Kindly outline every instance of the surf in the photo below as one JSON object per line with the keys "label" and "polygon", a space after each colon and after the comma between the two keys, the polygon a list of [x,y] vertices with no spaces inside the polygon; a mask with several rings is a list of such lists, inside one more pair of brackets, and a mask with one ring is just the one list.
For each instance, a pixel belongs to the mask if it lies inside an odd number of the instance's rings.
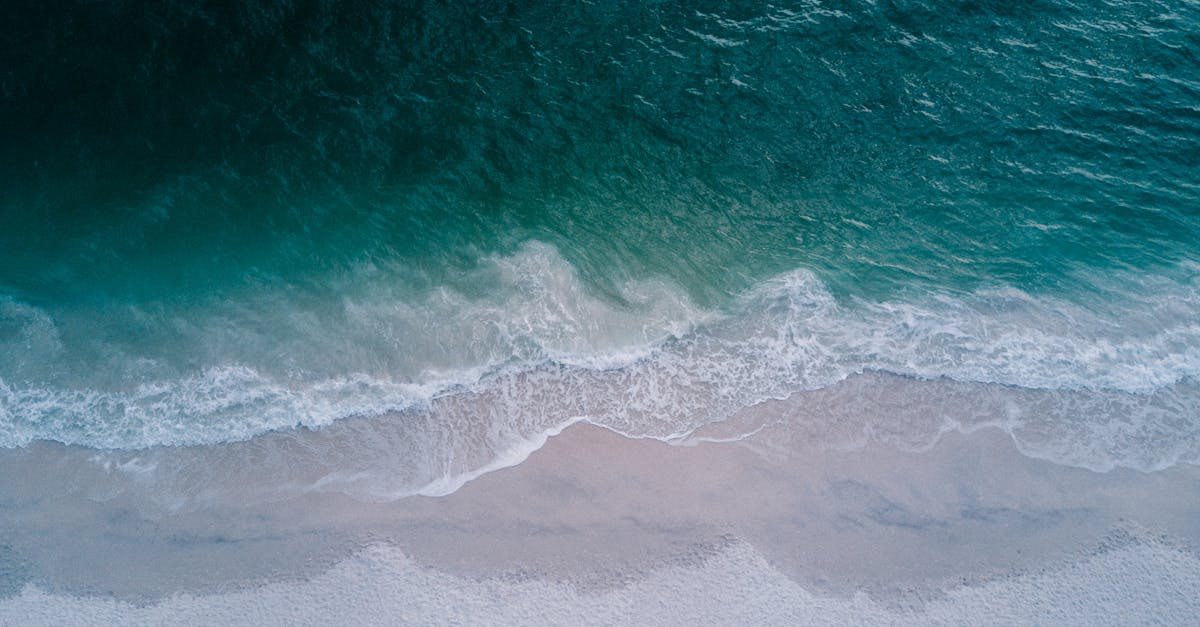
{"label": "surf", "polygon": [[[437,285],[420,300],[402,300],[388,288],[325,304],[325,318],[275,302],[231,323],[224,308],[209,313],[226,326],[194,325],[194,340],[221,347],[250,347],[244,355],[262,355],[261,346],[275,344],[271,360],[237,361],[237,353],[221,354],[193,371],[174,377],[177,341],[155,347],[160,353],[125,355],[152,376],[127,386],[76,378],[67,383],[14,378],[22,365],[9,363],[0,384],[1,446],[20,447],[43,440],[118,453],[177,447],[209,447],[256,440],[269,434],[321,430],[374,433],[393,455],[414,467],[369,489],[391,495],[444,490],[481,471],[520,458],[566,425],[581,419],[626,435],[679,442],[762,405],[859,389],[861,399],[872,396],[858,381],[911,381],[897,388],[894,403],[943,407],[935,425],[917,415],[876,416],[859,428],[893,434],[896,446],[922,446],[943,432],[990,424],[1015,435],[1033,455],[1101,470],[1119,466],[1154,469],[1193,459],[1200,362],[1200,299],[1194,267],[1179,268],[1183,278],[1106,274],[1091,280],[1108,298],[1037,296],[1006,286],[965,293],[925,292],[887,301],[837,298],[813,272],[801,268],[763,281],[720,308],[702,308],[664,278],[626,284],[615,298],[590,286],[554,247],[531,240],[514,255],[489,257],[463,285],[474,285],[473,293]],[[25,321],[17,340],[35,346],[34,337],[56,337],[53,316],[10,301],[7,316]],[[71,345],[45,341],[45,361],[72,363]],[[920,390],[964,393],[959,404],[936,403]],[[1141,433],[1182,443],[1157,452]],[[732,438],[762,426],[756,422],[725,431]],[[376,474],[352,458],[349,467]],[[271,335],[246,337],[255,328]]]}

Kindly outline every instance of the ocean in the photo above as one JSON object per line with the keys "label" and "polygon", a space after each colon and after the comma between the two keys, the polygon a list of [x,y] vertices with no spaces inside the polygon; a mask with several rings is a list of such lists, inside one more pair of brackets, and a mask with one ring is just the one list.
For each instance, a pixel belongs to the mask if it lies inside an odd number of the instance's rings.
{"label": "ocean", "polygon": [[631,437],[676,441],[715,429],[733,441],[760,427],[728,420],[765,401],[887,385],[877,419],[851,424],[805,413],[806,429],[840,447],[867,440],[919,450],[947,433],[999,427],[1029,456],[1086,469],[1153,471],[1200,462],[1200,10],[1194,2],[517,2],[141,2],[110,0],[12,6],[0,44],[0,447],[17,450],[45,440],[117,456],[178,449],[202,451],[315,431],[328,435],[311,454],[328,464],[318,480],[299,486],[286,463],[262,475],[266,493],[327,489],[375,500],[448,493],[487,470],[512,465],[571,423],[586,421]]}

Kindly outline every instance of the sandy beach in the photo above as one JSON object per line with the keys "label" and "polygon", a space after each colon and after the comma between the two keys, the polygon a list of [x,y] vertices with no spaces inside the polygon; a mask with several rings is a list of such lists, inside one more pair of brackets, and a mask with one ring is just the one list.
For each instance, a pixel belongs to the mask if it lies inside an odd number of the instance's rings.
{"label": "sandy beach", "polygon": [[[704,434],[678,444],[630,438],[584,423],[568,427],[518,465],[483,475],[447,496],[371,502],[313,488],[303,496],[251,499],[254,490],[210,489],[184,504],[149,499],[158,467],[99,472],[96,452],[48,444],[0,453],[3,508],[0,518],[0,623],[305,622],[575,622],[708,622],[949,621],[1186,622],[1200,610],[1200,471],[1188,464],[1152,474],[1123,469],[1101,472],[1043,462],[1020,453],[1010,436],[993,427],[945,435],[923,451],[873,444],[854,447],[817,445],[801,422],[778,420],[735,442]],[[787,402],[754,409],[786,417]]]}

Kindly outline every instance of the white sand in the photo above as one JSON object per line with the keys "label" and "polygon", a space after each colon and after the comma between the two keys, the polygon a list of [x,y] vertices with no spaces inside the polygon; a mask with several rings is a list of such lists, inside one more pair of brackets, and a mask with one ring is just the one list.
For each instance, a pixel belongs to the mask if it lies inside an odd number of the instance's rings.
{"label": "white sand", "polygon": [[650,440],[630,440],[590,425],[575,425],[517,466],[485,475],[448,496],[371,504],[321,492],[276,502],[212,497],[204,507],[147,507],[145,489],[116,490],[103,499],[79,450],[46,445],[0,454],[0,624],[193,623],[608,623],[1051,622],[1055,623],[1192,622],[1200,612],[1200,472],[1192,465],[1149,474],[1123,470],[1097,474],[1020,455],[1009,437],[993,429],[950,435],[926,452],[903,452],[876,444],[850,452],[813,447],[801,425],[770,427],[741,442],[673,446]]}

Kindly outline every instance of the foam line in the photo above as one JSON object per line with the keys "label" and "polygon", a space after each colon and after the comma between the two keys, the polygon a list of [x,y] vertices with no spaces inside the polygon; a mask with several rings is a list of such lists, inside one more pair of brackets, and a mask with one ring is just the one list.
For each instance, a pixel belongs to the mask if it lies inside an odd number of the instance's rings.
{"label": "foam line", "polygon": [[[527,445],[579,416],[629,436],[677,439],[763,401],[829,387],[863,372],[886,372],[917,379],[996,384],[1030,390],[1090,391],[1128,410],[1128,427],[1089,421],[1086,401],[1067,418],[1074,449],[1129,437],[1113,432],[1158,429],[1160,438],[1192,437],[1195,401],[1189,396],[1153,396],[1200,375],[1200,292],[1197,279],[1109,276],[1104,298],[1078,302],[996,287],[963,295],[924,293],[890,301],[838,300],[813,273],[799,269],[765,281],[720,310],[694,306],[679,289],[658,280],[627,285],[619,303],[595,296],[553,247],[532,242],[513,257],[492,259],[474,280],[490,282],[492,289],[471,298],[445,287],[432,290],[418,306],[393,300],[401,295],[386,290],[336,307],[341,327],[311,321],[282,330],[286,348],[308,336],[318,345],[310,360],[329,354],[330,335],[360,352],[343,350],[331,356],[336,374],[257,363],[214,364],[188,374],[157,363],[128,366],[134,384],[41,380],[29,376],[28,360],[0,368],[0,447],[20,447],[38,439],[119,451],[244,441],[267,432],[301,427],[322,428],[351,417],[428,413],[435,405],[442,406],[423,437],[447,456],[461,448],[451,430],[470,431],[474,420],[488,433],[486,450],[523,459]],[[0,313],[22,322],[15,340],[45,345],[49,361],[72,352],[59,338],[51,316],[10,300]],[[265,325],[257,323],[198,329],[218,346],[236,346],[233,336]],[[421,350],[403,351],[424,329],[432,330]],[[435,425],[456,402],[465,409],[453,421]],[[394,348],[387,361],[377,360],[379,342]],[[510,462],[491,458],[462,472]],[[1136,460],[1134,466],[1158,467],[1163,461]],[[248,343],[251,354],[262,349],[260,338]],[[456,471],[444,478],[446,487],[458,483]],[[374,366],[372,372],[354,372],[354,364]],[[282,319],[306,320],[293,310]],[[489,398],[490,405],[473,404],[472,398]],[[435,482],[420,490],[447,490]]]}

